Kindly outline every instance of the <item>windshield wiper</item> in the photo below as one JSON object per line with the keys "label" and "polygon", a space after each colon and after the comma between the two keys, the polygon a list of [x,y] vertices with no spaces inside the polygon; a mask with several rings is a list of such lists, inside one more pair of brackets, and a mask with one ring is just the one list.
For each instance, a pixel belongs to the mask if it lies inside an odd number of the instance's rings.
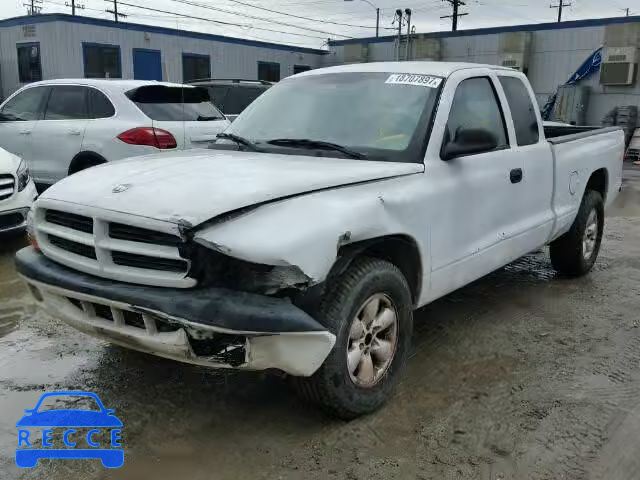
{"label": "windshield wiper", "polygon": [[311,149],[317,149],[332,150],[340,152],[349,157],[355,159],[365,159],[368,157],[364,154],[338,144],[323,141],[307,139],[281,138],[279,139],[273,139],[266,142],[266,143],[279,146],[296,147]]}
{"label": "windshield wiper", "polygon": [[196,120],[199,121],[208,121],[219,120],[223,120],[223,117],[217,116],[205,116],[199,115]]}
{"label": "windshield wiper", "polygon": [[243,137],[236,135],[232,133],[218,133],[215,138],[226,139],[233,141],[239,145],[244,146],[250,150],[255,151],[261,151],[254,143],[247,139]]}

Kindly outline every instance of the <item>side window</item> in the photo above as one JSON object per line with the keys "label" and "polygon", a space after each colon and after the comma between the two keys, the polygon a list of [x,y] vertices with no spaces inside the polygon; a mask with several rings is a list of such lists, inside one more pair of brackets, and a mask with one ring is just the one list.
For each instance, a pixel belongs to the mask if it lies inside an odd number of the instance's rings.
{"label": "side window", "polygon": [[506,131],[504,120],[494,89],[489,78],[485,77],[478,77],[465,80],[459,84],[455,93],[445,133],[445,142],[455,142],[463,131],[483,131],[492,133],[497,141],[497,148],[503,148],[508,146]]}
{"label": "side window", "polygon": [[115,115],[115,110],[109,99],[101,92],[93,88],[88,89],[89,103],[89,117],[94,119],[101,118],[108,118]]}
{"label": "side window", "polygon": [[231,88],[225,102],[225,108],[229,114],[239,114],[267,89],[260,87],[237,87],[235,88]]}
{"label": "side window", "polygon": [[57,120],[80,119],[85,119],[89,118],[87,110],[86,92],[87,88],[79,86],[53,86],[45,111],[44,120]]}
{"label": "side window", "polygon": [[42,80],[41,62],[40,53],[40,44],[36,42],[37,43],[29,43],[17,44],[18,71],[19,77],[19,82],[24,83],[33,82]]}
{"label": "side window", "polygon": [[280,79],[280,64],[275,62],[268,62],[258,61],[258,80],[263,80],[273,82],[278,82]]}
{"label": "side window", "polygon": [[184,53],[182,55],[183,81],[185,83],[193,80],[211,78],[211,71],[210,58],[208,55]]}
{"label": "side window", "polygon": [[534,105],[528,91],[522,81],[515,77],[500,76],[499,78],[509,105],[513,119],[518,146],[523,146],[535,144],[539,141],[539,128]]}
{"label": "side window", "polygon": [[26,89],[9,100],[3,107],[1,113],[4,120],[15,121],[22,121],[39,120],[42,116],[43,105],[45,95],[48,91],[48,87],[36,87]]}
{"label": "side window", "polygon": [[85,78],[122,78],[121,60],[120,47],[113,45],[107,45],[83,43],[84,74]]}

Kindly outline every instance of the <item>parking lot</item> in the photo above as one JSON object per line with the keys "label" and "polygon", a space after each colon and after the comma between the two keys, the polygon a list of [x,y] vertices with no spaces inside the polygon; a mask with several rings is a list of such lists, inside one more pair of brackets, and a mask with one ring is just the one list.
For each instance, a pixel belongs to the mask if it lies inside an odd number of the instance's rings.
{"label": "parking lot", "polygon": [[[640,174],[627,170],[624,190],[610,211],[601,255],[591,275],[575,280],[555,278],[545,252],[534,253],[417,312],[414,351],[406,374],[394,399],[378,413],[347,423],[332,420],[298,400],[281,378],[261,374],[227,373],[185,365],[116,347],[84,335],[35,310],[13,268],[13,253],[25,243],[25,239],[2,239],[0,246],[0,407],[0,477],[13,478],[210,478],[345,478],[350,479],[535,478],[639,478],[640,460],[634,446],[640,433],[640,316]],[[97,460],[42,461],[39,468],[22,472],[14,465],[13,454],[17,438],[15,422],[47,390],[85,390],[94,392],[123,420],[124,468],[106,471]]]}

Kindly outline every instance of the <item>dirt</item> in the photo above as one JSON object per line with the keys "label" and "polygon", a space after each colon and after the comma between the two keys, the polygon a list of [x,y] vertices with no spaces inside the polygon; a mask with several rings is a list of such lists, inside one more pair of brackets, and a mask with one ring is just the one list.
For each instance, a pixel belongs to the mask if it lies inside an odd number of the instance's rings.
{"label": "dirt", "polygon": [[[624,191],[610,211],[600,257],[591,275],[578,279],[558,279],[550,267],[546,250],[530,255],[417,312],[413,354],[395,398],[380,412],[348,423],[332,420],[298,400],[280,378],[259,374],[224,373],[172,362],[123,349],[84,335],[35,310],[13,268],[12,254],[25,240],[0,239],[0,478],[59,479],[75,478],[122,479],[395,479],[640,479],[640,301],[640,174],[628,171]],[[45,392],[53,390],[92,390],[123,422],[124,466],[116,470],[105,470],[97,460],[43,460],[32,470],[19,470],[12,459],[17,442],[16,420]]]}

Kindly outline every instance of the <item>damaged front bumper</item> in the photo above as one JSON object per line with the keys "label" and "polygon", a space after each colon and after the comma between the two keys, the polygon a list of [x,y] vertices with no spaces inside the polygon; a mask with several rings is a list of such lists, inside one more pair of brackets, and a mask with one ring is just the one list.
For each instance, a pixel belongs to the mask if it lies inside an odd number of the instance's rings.
{"label": "damaged front bumper", "polygon": [[310,376],[321,366],[335,343],[335,336],[309,315],[285,299],[218,288],[179,289],[136,285],[104,279],[69,269],[50,260],[30,246],[19,251],[16,256],[16,266],[19,273],[27,282],[37,303],[50,314],[61,319],[78,330],[126,347],[179,361],[220,368],[234,368],[256,370],[277,369],[296,376]]}

